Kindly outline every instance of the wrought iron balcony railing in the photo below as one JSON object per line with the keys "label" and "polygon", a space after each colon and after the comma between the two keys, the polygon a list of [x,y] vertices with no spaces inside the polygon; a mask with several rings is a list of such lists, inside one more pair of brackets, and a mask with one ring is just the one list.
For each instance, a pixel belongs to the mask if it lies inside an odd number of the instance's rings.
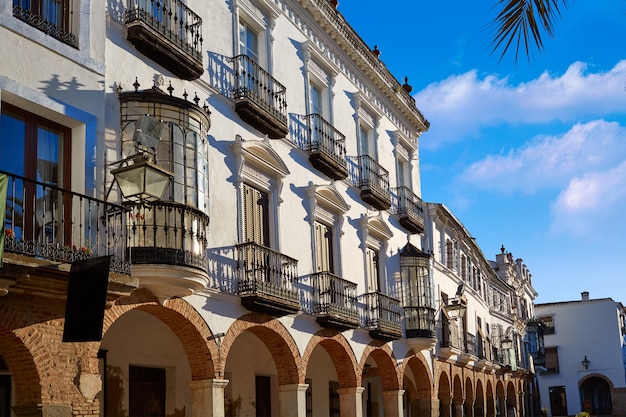
{"label": "wrought iron balcony railing", "polygon": [[399,221],[402,226],[412,233],[422,233],[424,230],[424,222],[423,205],[422,200],[407,187],[404,186],[390,189],[392,197],[392,211],[399,216]]}
{"label": "wrought iron balcony railing", "polygon": [[209,217],[201,211],[176,203],[162,201],[149,204],[129,205],[127,243],[133,264],[163,264],[193,267],[207,273],[207,263],[206,254],[209,223]]}
{"label": "wrought iron balcony railing", "polygon": [[369,330],[370,335],[374,338],[387,341],[397,339],[402,336],[400,300],[379,292],[371,292],[364,295],[366,310],[366,326]]}
{"label": "wrought iron balcony railing", "polygon": [[361,189],[361,198],[378,210],[385,210],[391,207],[391,196],[389,190],[389,172],[381,166],[375,159],[367,155],[356,156],[351,158],[356,164],[356,185]]}
{"label": "wrought iron balcony railing", "polygon": [[5,250],[34,257],[69,263],[78,260],[99,256],[112,255],[110,267],[112,271],[130,274],[130,264],[125,256],[127,212],[125,208],[51,185],[27,179],[23,177],[0,171],[8,176],[8,182],[5,217],[3,224],[5,231]]}
{"label": "wrought iron balcony railing", "polygon": [[356,290],[358,285],[329,272],[320,272],[312,275],[312,281],[314,296],[314,313],[317,317],[317,321],[323,326],[342,330],[358,327],[359,323],[357,300]]}
{"label": "wrought iron balcony railing", "polygon": [[346,158],[345,140],[345,136],[331,125],[331,124],[318,114],[309,114],[304,117],[308,131],[307,146],[309,154],[309,158],[314,167],[327,175],[331,178],[336,180],[346,178],[348,174],[348,170]]}
{"label": "wrought iron balcony railing", "polygon": [[239,55],[232,58],[234,75],[233,96],[235,103],[235,109],[242,119],[273,139],[284,138],[288,132],[287,115],[286,88],[250,57],[246,55]]}
{"label": "wrought iron balcony railing", "polygon": [[271,249],[255,243],[250,242],[237,245],[238,292],[242,299],[242,304],[251,310],[264,312],[274,315],[281,315],[294,313],[300,310],[298,286],[297,260],[289,257]]}
{"label": "wrought iron balcony railing", "polygon": [[138,50],[156,62],[161,64],[183,79],[192,80],[201,76],[204,71],[202,63],[202,19],[190,9],[180,0],[130,0],[129,6],[125,13],[125,24],[127,28],[128,38]]}
{"label": "wrought iron balcony railing", "polygon": [[72,11],[73,5],[71,1],[67,0],[62,1],[56,0],[41,0],[37,1],[27,0],[13,0],[13,16],[23,21],[49,35],[56,39],[77,49],[79,45],[77,36],[73,33],[72,22]]}

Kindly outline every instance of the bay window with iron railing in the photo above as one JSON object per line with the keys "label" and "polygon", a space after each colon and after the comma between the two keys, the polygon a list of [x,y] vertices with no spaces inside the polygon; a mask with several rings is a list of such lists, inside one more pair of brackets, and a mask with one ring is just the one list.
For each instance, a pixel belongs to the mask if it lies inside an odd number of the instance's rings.
{"label": "bay window with iron railing", "polygon": [[25,22],[52,37],[75,48],[78,48],[78,41],[77,32],[78,24],[73,20],[80,15],[74,8],[74,0],[13,0],[13,16]]}
{"label": "bay window with iron railing", "polygon": [[417,338],[436,339],[435,309],[432,278],[430,268],[430,255],[423,252],[412,244],[408,243],[400,252],[402,295],[401,299],[405,326],[405,334],[407,339]]}
{"label": "bay window with iron railing", "polygon": [[155,142],[153,162],[159,167],[173,174],[173,178],[160,198],[149,203],[142,201],[125,201],[124,205],[130,209],[128,221],[128,245],[134,264],[166,264],[192,267],[207,273],[206,255],[209,221],[209,201],[208,132],[210,125],[210,113],[207,106],[200,107],[197,96],[192,101],[174,96],[171,86],[168,94],[155,87],[139,92],[139,83],[135,82],[135,91],[120,92],[121,122],[121,155],[124,160],[132,156],[138,147],[137,136],[146,134],[142,121],[146,114],[162,125]]}

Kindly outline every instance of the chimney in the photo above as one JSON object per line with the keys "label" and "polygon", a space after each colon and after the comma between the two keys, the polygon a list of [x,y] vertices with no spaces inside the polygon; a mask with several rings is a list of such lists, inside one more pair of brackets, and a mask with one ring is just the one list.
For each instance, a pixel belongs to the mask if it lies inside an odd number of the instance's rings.
{"label": "chimney", "polygon": [[585,291],[581,293],[582,302],[583,301],[589,301],[589,292],[587,291]]}

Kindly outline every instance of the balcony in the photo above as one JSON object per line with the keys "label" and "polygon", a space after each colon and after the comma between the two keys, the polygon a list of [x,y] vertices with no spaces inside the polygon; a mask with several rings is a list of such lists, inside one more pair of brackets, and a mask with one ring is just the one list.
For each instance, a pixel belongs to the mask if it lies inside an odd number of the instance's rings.
{"label": "balcony", "polygon": [[334,180],[338,180],[345,179],[348,174],[345,145],[345,136],[337,130],[328,122],[318,114],[311,114],[303,117],[308,131],[307,144],[307,150],[309,153],[309,159],[311,163],[315,168]]}
{"label": "balcony", "polygon": [[178,77],[187,80],[193,80],[199,78],[204,72],[202,60],[202,19],[192,11],[180,0],[133,0],[128,10],[126,10],[124,22],[127,29],[127,38],[141,53],[166,68]]}
{"label": "balcony", "polygon": [[399,218],[400,224],[408,231],[413,234],[421,234],[424,230],[424,218],[422,200],[407,187],[398,187],[396,188],[390,189],[392,197],[392,210]]}
{"label": "balcony", "polygon": [[233,96],[235,103],[235,110],[243,120],[261,132],[273,139],[284,138],[288,133],[286,94],[286,89],[266,71],[249,57],[245,55],[239,55],[232,58],[234,75]]}
{"label": "balcony", "polygon": [[[8,176],[8,182],[6,202],[6,213],[3,225],[5,232],[5,255],[3,273],[10,277],[15,272],[16,285],[37,290],[34,280],[20,278],[35,276],[48,276],[50,285],[54,285],[55,277],[63,276],[69,269],[69,264],[75,261],[95,257],[111,255],[110,272],[130,276],[130,264],[126,258],[126,228],[127,212],[123,207],[50,185],[0,171]],[[115,282],[109,287],[114,289]],[[58,287],[64,294],[64,288]]]}
{"label": "balcony", "polygon": [[374,339],[381,340],[386,342],[398,339],[402,337],[401,317],[399,300],[379,292],[364,294],[366,309],[366,327],[369,331],[370,336]]}
{"label": "balcony", "polygon": [[342,331],[357,328],[360,322],[358,315],[356,290],[357,284],[351,282],[341,278],[329,272],[321,272],[312,275],[312,279],[314,295],[314,313],[317,317],[317,321],[321,326]]}
{"label": "balcony", "polygon": [[23,21],[50,36],[66,44],[78,49],[79,45],[77,34],[73,33],[72,24],[72,20],[71,3],[58,1],[46,0],[41,0],[36,2],[28,0],[13,0],[13,16]]}
{"label": "balcony", "polygon": [[163,264],[195,268],[207,273],[207,265],[206,254],[209,219],[207,215],[195,209],[176,203],[159,201],[155,203],[129,206],[130,210],[128,224],[128,249],[132,255],[131,260],[132,264]]}
{"label": "balcony", "polygon": [[297,261],[269,248],[251,242],[236,246],[238,279],[238,290],[242,303],[247,309],[276,316],[282,316],[296,313],[301,309],[297,284],[298,279],[297,266]]}
{"label": "balcony", "polygon": [[356,157],[352,157],[351,160],[355,165],[353,174],[356,185],[361,191],[360,195],[364,202],[368,203],[376,209],[381,210],[385,210],[391,208],[391,196],[388,190],[389,184],[389,176],[388,171],[378,164],[376,160],[367,155],[363,155]]}
{"label": "balcony", "polygon": [[478,357],[476,353],[476,338],[474,334],[466,333],[465,338],[465,345],[463,350],[461,354],[458,358],[458,362],[462,364],[466,364],[472,361],[477,361]]}

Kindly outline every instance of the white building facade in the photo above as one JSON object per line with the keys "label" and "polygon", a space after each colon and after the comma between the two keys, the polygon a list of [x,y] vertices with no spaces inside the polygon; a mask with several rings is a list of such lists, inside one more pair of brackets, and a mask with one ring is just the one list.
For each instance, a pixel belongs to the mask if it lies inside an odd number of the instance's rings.
{"label": "white building facade", "polygon": [[[443,205],[422,203],[418,139],[430,126],[411,98],[408,80],[398,82],[378,57],[379,51],[364,44],[333,3],[325,0],[279,0],[94,2],[62,0],[28,1],[0,2],[0,51],[15,58],[0,62],[0,173],[6,185],[5,244],[0,284],[0,417],[69,416],[459,416],[534,415],[529,367],[524,354],[525,321],[531,316],[535,293],[526,267],[504,251],[489,263],[464,227]],[[72,266],[103,257],[108,262],[102,317],[94,326],[86,313],[92,303],[69,309],[68,288],[77,273]],[[67,337],[69,319],[82,319],[76,338]],[[147,184],[144,194],[132,194],[122,186]],[[169,177],[149,184],[152,173]],[[96,290],[81,293],[86,301]]]}
{"label": "white building facade", "polygon": [[536,365],[543,407],[547,409],[552,416],[571,415],[584,411],[597,415],[621,415],[625,414],[626,372],[624,357],[624,344],[626,313],[622,304],[609,298],[597,299],[590,299],[588,292],[583,292],[581,300],[539,304],[535,306],[536,317],[544,324],[544,355]]}

